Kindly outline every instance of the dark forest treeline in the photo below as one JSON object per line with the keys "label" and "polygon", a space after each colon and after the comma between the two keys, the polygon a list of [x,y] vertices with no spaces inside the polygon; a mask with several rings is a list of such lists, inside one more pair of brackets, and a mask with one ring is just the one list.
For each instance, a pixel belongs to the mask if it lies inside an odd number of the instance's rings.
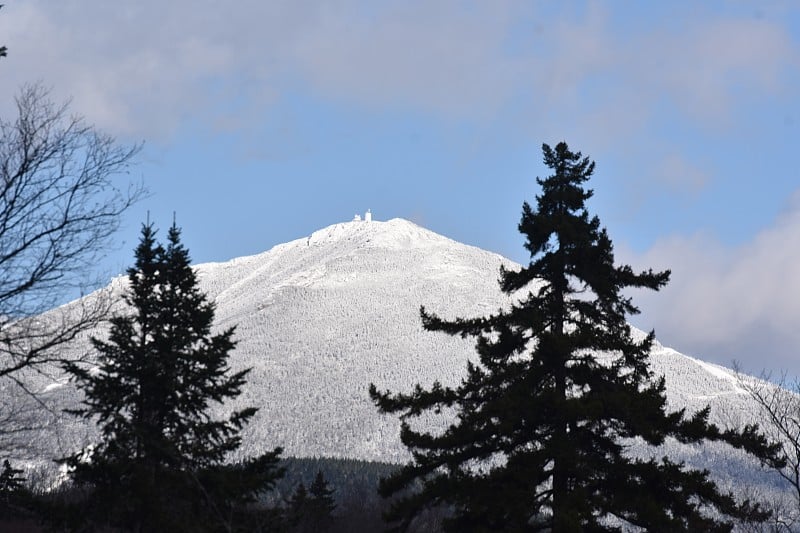
{"label": "dark forest treeline", "polygon": [[[291,533],[296,530],[287,522],[288,503],[300,483],[310,486],[318,472],[322,472],[332,491],[336,506],[329,526],[321,530],[333,533],[358,531],[363,532],[382,531],[386,528],[381,516],[388,508],[388,502],[379,496],[377,490],[380,480],[396,471],[400,466],[387,463],[335,458],[285,458],[279,462],[286,474],[277,481],[273,490],[265,495],[263,499],[254,505],[254,509],[279,511],[271,515],[272,522],[269,528],[264,530]],[[53,493],[33,484],[23,482],[13,496],[0,496],[0,532],[38,533],[50,530],[47,525],[43,525],[40,504],[55,499],[71,499],[79,497],[69,485],[65,485]],[[438,530],[439,517],[432,513],[421,521],[413,530],[421,532]]]}

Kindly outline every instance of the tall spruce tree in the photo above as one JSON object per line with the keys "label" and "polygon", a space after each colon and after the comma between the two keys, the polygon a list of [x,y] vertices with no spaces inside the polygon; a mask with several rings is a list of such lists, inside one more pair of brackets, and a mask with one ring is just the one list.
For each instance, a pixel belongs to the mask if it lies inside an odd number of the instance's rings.
{"label": "tall spruce tree", "polygon": [[[467,376],[456,389],[437,383],[427,390],[417,386],[413,392],[395,394],[370,387],[370,394],[383,413],[401,413],[401,440],[413,454],[413,461],[380,483],[382,496],[397,495],[386,517],[402,530],[425,508],[441,506],[451,511],[444,524],[447,531],[615,531],[631,526],[653,531],[730,531],[732,520],[763,520],[767,515],[758,507],[719,490],[706,472],[657,456],[656,448],[668,441],[693,444],[707,440],[724,441],[770,463],[776,461],[776,449],[753,427],[724,431],[708,422],[709,408],[694,413],[666,411],[665,380],[654,376],[647,363],[655,334],[636,340],[625,318],[639,311],[622,291],[630,287],[657,290],[667,283],[670,272],[635,272],[628,266],[615,266],[612,243],[597,217],[590,217],[584,204],[593,194],[583,186],[594,172],[594,163],[562,142],[554,148],[543,144],[544,163],[555,173],[537,181],[542,190],[535,210],[525,202],[519,228],[531,257],[529,265],[518,271],[500,270],[501,290],[515,296],[513,306],[485,318],[445,320],[421,308],[424,329],[475,338],[479,363],[468,362]],[[422,414],[455,411],[455,420],[445,431],[433,434],[415,430],[413,420]],[[626,452],[632,438],[651,446],[652,457],[634,456]]]}
{"label": "tall spruce tree", "polygon": [[180,230],[174,224],[169,231],[166,247],[156,242],[153,226],[144,224],[134,266],[128,270],[129,287],[123,298],[130,311],[113,317],[108,340],[91,339],[98,354],[98,368],[90,369],[74,364],[67,367],[85,395],[84,406],[73,413],[99,422],[102,441],[64,460],[76,485],[88,488],[86,506],[78,516],[92,528],[110,526],[135,531],[185,531],[230,530],[233,509],[269,489],[283,470],[276,468],[280,449],[237,465],[225,465],[226,456],[241,445],[240,431],[257,409],[242,409],[223,419],[212,419],[209,409],[239,395],[249,370],[232,373],[226,359],[235,345],[233,328],[212,335],[214,306],[199,289],[187,250],[180,242]]}

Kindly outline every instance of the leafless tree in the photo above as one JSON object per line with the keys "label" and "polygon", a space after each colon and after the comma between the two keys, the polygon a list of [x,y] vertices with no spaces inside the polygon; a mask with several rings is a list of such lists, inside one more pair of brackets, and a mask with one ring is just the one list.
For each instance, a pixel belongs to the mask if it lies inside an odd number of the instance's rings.
{"label": "leafless tree", "polygon": [[[11,120],[0,118],[0,380],[11,380],[33,394],[26,376],[56,368],[60,362],[80,355],[65,349],[66,345],[105,317],[110,303],[109,299],[93,298],[51,311],[66,298],[79,295],[93,286],[88,274],[94,271],[97,261],[112,243],[111,238],[119,226],[121,214],[143,195],[143,188],[125,177],[141,145],[121,146],[113,138],[98,131],[80,117],[69,114],[69,104],[57,105],[50,99],[48,91],[38,84],[22,87],[16,99],[16,116]],[[12,427],[3,419],[5,431]],[[25,416],[25,425],[30,424],[30,417]],[[9,414],[0,411],[0,419]]]}
{"label": "leafless tree", "polygon": [[771,374],[765,373],[758,379],[743,374],[737,364],[735,367],[738,383],[754,399],[760,410],[759,427],[770,440],[781,443],[782,455],[786,462],[785,467],[774,469],[788,483],[792,494],[792,504],[787,506],[784,502],[776,502],[778,512],[772,512],[776,520],[776,531],[795,531],[800,524],[800,382],[790,382],[784,372],[776,381]]}

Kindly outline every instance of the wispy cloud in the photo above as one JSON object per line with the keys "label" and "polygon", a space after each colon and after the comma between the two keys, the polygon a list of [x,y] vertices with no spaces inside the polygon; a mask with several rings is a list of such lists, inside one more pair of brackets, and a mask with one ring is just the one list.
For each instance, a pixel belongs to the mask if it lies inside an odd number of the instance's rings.
{"label": "wispy cloud", "polygon": [[369,106],[403,106],[431,112],[460,115],[483,115],[495,111],[495,107],[509,97],[511,91],[523,80],[522,62],[504,53],[503,47],[510,31],[511,15],[499,3],[488,9],[477,4],[473,9],[460,9],[458,2],[419,4],[398,3],[384,9],[346,10],[329,8],[318,12],[310,23],[314,28],[293,40],[290,58],[300,74],[320,93]]}
{"label": "wispy cloud", "polygon": [[787,67],[797,68],[798,45],[781,25],[756,18],[718,19],[702,14],[675,29],[644,28],[622,34],[604,5],[592,2],[584,12],[571,7],[544,14],[524,2],[467,3],[455,1],[431,3],[399,2],[239,2],[224,6],[212,1],[138,2],[122,7],[101,2],[59,3],[33,0],[9,5],[0,18],[0,29],[12,52],[4,64],[3,98],[22,81],[41,80],[74,97],[77,109],[110,130],[161,138],[187,119],[209,124],[230,124],[256,116],[288,90],[302,86],[326,99],[340,99],[366,108],[404,107],[446,117],[479,119],[491,117],[508,105],[521,106],[516,112],[538,124],[551,120],[554,126],[568,122],[580,130],[584,114],[598,116],[596,137],[607,138],[608,130],[627,127],[634,136],[667,100],[690,118],[712,124],[729,119],[737,101],[749,92],[781,93]]}
{"label": "wispy cloud", "polygon": [[459,115],[486,114],[516,86],[520,65],[502,52],[511,15],[499,4],[460,10],[458,3],[422,4],[410,7],[403,3],[381,5],[357,2],[238,2],[222,8],[219,3],[198,1],[164,3],[145,0],[126,7],[112,9],[102,2],[65,4],[37,1],[9,6],[0,19],[0,30],[13,52],[4,65],[4,98],[22,81],[41,80],[62,94],[74,96],[76,107],[98,124],[119,133],[134,133],[159,138],[187,119],[226,125],[255,115],[282,93],[301,85],[324,98],[341,99],[364,106],[403,106],[428,112]]}
{"label": "wispy cloud", "polygon": [[723,245],[712,235],[701,233],[688,237],[673,237],[661,240],[642,255],[622,250],[620,257],[642,268],[649,267],[672,270],[672,277],[669,285],[659,293],[641,293],[635,297],[644,313],[638,322],[647,328],[654,327],[662,340],[679,350],[690,351],[728,365],[734,360],[743,361],[749,371],[790,369],[793,374],[800,374],[800,278],[797,274],[800,263],[800,191],[798,191],[772,226],[761,232],[748,242],[732,247]]}

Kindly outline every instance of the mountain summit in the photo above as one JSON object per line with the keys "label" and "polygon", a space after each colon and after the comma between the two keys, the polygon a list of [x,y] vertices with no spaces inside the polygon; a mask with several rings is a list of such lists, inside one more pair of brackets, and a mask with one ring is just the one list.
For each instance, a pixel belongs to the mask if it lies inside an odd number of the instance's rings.
{"label": "mountain summit", "polygon": [[309,245],[323,245],[349,241],[360,246],[391,248],[400,248],[433,246],[456,242],[401,218],[396,218],[383,222],[374,220],[366,221],[354,221],[335,224],[314,232],[305,242]]}

